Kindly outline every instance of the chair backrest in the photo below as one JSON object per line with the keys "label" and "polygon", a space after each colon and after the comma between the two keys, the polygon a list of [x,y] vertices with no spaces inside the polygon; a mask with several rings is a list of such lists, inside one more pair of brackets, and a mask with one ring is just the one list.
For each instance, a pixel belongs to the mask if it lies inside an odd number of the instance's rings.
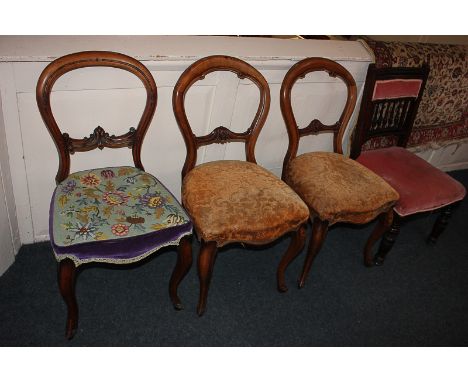
{"label": "chair backrest", "polygon": [[[345,130],[355,107],[356,101],[356,84],[351,74],[341,65],[334,61],[325,58],[311,57],[298,62],[289,69],[282,83],[280,94],[280,101],[281,111],[288,131],[289,143],[287,152],[284,159],[283,168],[283,175],[290,161],[296,157],[300,138],[307,135],[316,134],[323,132],[334,132],[333,148],[335,152],[342,154],[342,149],[341,144]],[[332,77],[338,77],[344,82],[347,88],[347,100],[343,110],[339,119],[335,124],[329,125],[325,125],[317,119],[312,120],[309,125],[303,128],[299,128],[295,119],[292,107],[291,98],[291,92],[294,84],[300,78],[304,78],[306,74],[318,71],[325,71]]]}
{"label": "chair backrest", "polygon": [[[144,137],[153,117],[157,101],[157,88],[153,77],[147,68],[140,62],[130,57],[120,53],[100,51],[88,51],[70,54],[57,59],[50,63],[44,70],[39,78],[36,90],[36,99],[40,113],[56,145],[59,155],[59,167],[56,177],[56,183],[62,182],[70,173],[70,154],[92,150],[96,148],[103,149],[104,147],[113,148],[127,147],[132,148],[133,161],[136,167],[143,170],[143,166],[141,162],[141,148]],[[111,135],[100,126],[96,127],[91,135],[82,139],[71,138],[68,133],[62,133],[58,126],[51,110],[50,97],[53,86],[59,77],[70,71],[82,68],[95,66],[104,67],[111,67],[125,70],[137,76],[142,82],[146,89],[147,97],[144,110],[136,129],[132,127],[127,133],[117,136]]]}
{"label": "chair backrest", "polygon": [[397,146],[406,147],[423,93],[429,72],[429,67],[426,63],[419,68],[393,67],[377,68],[375,64],[371,64],[368,69],[358,120],[352,136],[351,153],[351,158],[356,158],[360,155],[362,146],[369,140],[376,137],[391,136],[395,138]]}
{"label": "chair backrest", "polygon": [[[268,83],[259,71],[249,64],[239,59],[233,57],[218,55],[214,55],[198,60],[187,68],[179,79],[174,89],[173,96],[173,107],[176,119],[183,136],[187,150],[187,154],[182,173],[182,179],[195,166],[197,158],[197,149],[202,146],[214,143],[226,143],[232,141],[245,141],[246,160],[256,164],[254,149],[258,136],[264,124],[269,110],[270,102],[270,93]],[[204,79],[206,75],[215,71],[229,71],[235,73],[241,79],[247,78],[253,82],[259,89],[260,94],[259,103],[256,114],[250,126],[245,132],[239,133],[234,132],[223,126],[216,127],[211,133],[203,136],[195,136],[189,123],[187,117],[184,103],[186,94],[188,90],[196,81]]]}

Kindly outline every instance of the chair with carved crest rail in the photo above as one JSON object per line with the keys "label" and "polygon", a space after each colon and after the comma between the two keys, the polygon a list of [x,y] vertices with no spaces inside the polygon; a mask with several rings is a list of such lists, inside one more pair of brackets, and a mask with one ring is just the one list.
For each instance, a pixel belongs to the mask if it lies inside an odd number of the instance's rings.
{"label": "chair with carved crest rail", "polygon": [[[309,207],[312,230],[307,254],[299,281],[299,287],[303,287],[313,261],[325,239],[329,226],[340,222],[364,224],[379,216],[379,221],[367,242],[364,251],[364,263],[368,266],[372,265],[371,248],[391,224],[391,208],[398,198],[398,193],[382,179],[357,162],[342,155],[342,138],[356,104],[356,84],[351,74],[341,65],[328,59],[311,57],[298,62],[287,73],[283,81],[280,94],[280,103],[282,114],[286,124],[289,138],[289,145],[284,160],[282,177],[301,197]],[[306,128],[299,128],[293,112],[291,94],[293,86],[299,78],[304,78],[307,73],[326,71],[332,77],[337,77],[346,84],[347,92],[347,100],[338,122],[332,125],[325,125],[315,118]],[[333,144],[334,152],[310,152],[297,156],[300,137],[322,132],[333,132],[334,136]]]}
{"label": "chair with carved crest rail", "polygon": [[[375,64],[370,64],[368,70],[358,121],[353,135],[351,157],[383,178],[399,192],[400,198],[393,208],[393,222],[389,230],[385,233],[375,258],[375,264],[382,265],[386,255],[392,247],[400,230],[401,221],[403,217],[423,212],[441,210],[441,214],[436,221],[427,242],[434,245],[447,224],[453,207],[464,198],[466,191],[462,184],[416,155],[406,149],[407,144],[429,74],[429,66],[425,64],[419,68],[392,67],[388,68],[377,68]],[[383,138],[393,146],[360,152],[363,145]]]}
{"label": "chair with carved crest rail", "polygon": [[[121,264],[136,262],[148,256],[160,248],[170,245],[179,245],[179,254],[177,263],[171,278],[169,290],[171,299],[176,307],[181,308],[175,287],[191,266],[191,255],[190,236],[192,232],[192,223],[183,209],[171,193],[152,175],[144,171],[140,156],[143,140],[155,112],[157,99],[157,88],[151,73],[138,61],[128,56],[113,52],[90,51],[71,54],[57,59],[46,67],[39,78],[36,91],[37,103],[43,119],[56,145],[59,155],[59,168],[55,179],[57,184],[50,203],[49,231],[52,247],[56,258],[59,263],[58,272],[59,289],[67,305],[66,338],[72,338],[78,326],[78,307],[75,294],[76,268],[85,263],[95,262]],[[110,67],[128,71],[140,79],[146,90],[146,104],[137,128],[130,128],[129,132],[118,136],[111,135],[98,126],[88,138],[76,139],[60,131],[52,112],[50,99],[52,88],[59,77],[71,71],[88,67]],[[95,168],[70,174],[70,154],[105,148],[132,148],[134,166]]]}
{"label": "chair with carved crest rail", "polygon": [[[201,242],[198,264],[200,291],[197,311],[200,316],[205,312],[209,285],[218,249],[226,244],[235,242],[258,245],[269,243],[287,233],[292,233],[291,243],[278,267],[277,274],[278,290],[286,291],[284,275],[287,265],[298,255],[304,244],[305,236],[304,224],[308,217],[308,209],[301,199],[283,182],[271,173],[256,164],[254,149],[258,136],[265,122],[270,107],[270,94],[268,84],[263,76],[253,67],[247,63],[234,57],[222,56],[210,56],[193,63],[182,75],[176,85],[173,94],[173,105],[175,116],[183,136],[187,149],[187,154],[182,173],[182,202],[193,221],[196,233]],[[259,88],[259,104],[253,122],[245,132],[236,133],[221,125],[206,136],[195,136],[187,118],[184,102],[187,91],[194,83],[213,71],[230,71],[242,79],[247,78]],[[222,160],[210,162],[195,166],[197,158],[197,148],[214,143],[226,143],[232,141],[245,142],[246,161],[238,160]]]}

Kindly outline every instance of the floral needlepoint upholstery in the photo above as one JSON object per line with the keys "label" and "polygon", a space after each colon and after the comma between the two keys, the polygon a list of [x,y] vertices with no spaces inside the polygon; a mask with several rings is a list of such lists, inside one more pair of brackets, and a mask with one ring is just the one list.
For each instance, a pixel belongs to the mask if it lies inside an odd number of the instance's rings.
{"label": "floral needlepoint upholstery", "polygon": [[162,246],[178,243],[181,237],[191,233],[192,225],[185,211],[171,193],[152,175],[133,167],[111,167],[77,172],[70,175],[56,187],[51,203],[50,216],[50,232],[54,251],[58,259],[69,257],[78,265],[82,262],[99,261],[119,263],[124,262],[132,262],[150,254]]}

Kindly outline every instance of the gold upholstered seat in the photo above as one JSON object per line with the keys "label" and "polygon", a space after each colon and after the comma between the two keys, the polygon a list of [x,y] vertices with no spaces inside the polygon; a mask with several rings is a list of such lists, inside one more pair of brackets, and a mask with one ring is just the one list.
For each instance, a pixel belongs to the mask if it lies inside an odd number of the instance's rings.
{"label": "gold upholstered seat", "polygon": [[285,178],[287,182],[301,197],[305,201],[313,215],[324,221],[328,221],[329,226],[339,221],[359,224],[368,222],[389,209],[398,199],[399,195],[388,183],[371,171],[357,162],[340,154],[325,152],[313,152],[299,155],[291,161],[286,171]]}
{"label": "gold upholstered seat", "polygon": [[270,242],[290,231],[297,228],[308,219],[308,208],[298,195],[282,181],[273,174],[256,164],[244,161],[225,160],[211,162],[197,166],[185,176],[182,188],[182,197],[183,203],[193,220],[199,238],[207,242],[214,241],[220,246],[232,242],[252,243],[257,244]]}
{"label": "gold upholstered seat", "polygon": [[[182,195],[183,203],[194,222],[194,226],[200,240],[200,250],[198,258],[198,272],[200,284],[200,291],[197,311],[200,316],[205,313],[209,286],[218,250],[227,243],[236,242],[260,245],[272,242],[284,234],[290,233],[292,237],[289,246],[278,267],[276,276],[278,289],[283,292],[287,290],[284,274],[287,267],[300,252],[305,242],[305,223],[308,218],[308,207],[284,182],[255,163],[255,146],[260,132],[266,120],[270,105],[270,90],[266,80],[259,71],[249,64],[234,57],[215,55],[198,60],[187,68],[178,80],[173,93],[174,114],[186,144],[187,154],[182,173]],[[189,122],[185,108],[185,95],[192,85],[209,74],[218,71],[232,72],[241,79],[251,81],[259,92],[259,101],[256,114],[251,124],[242,132],[235,132],[224,126],[218,126],[208,134],[201,136],[195,135]],[[211,144],[231,142],[245,142],[246,161],[223,160],[206,163],[196,166],[198,148]]]}
{"label": "gold upholstered seat", "polygon": [[[280,93],[280,103],[282,114],[286,124],[289,140],[288,149],[284,159],[282,177],[301,197],[309,207],[312,228],[308,251],[298,285],[303,287],[313,261],[325,239],[329,226],[337,222],[364,224],[379,216],[379,221],[367,242],[364,251],[364,263],[368,266],[373,264],[371,253],[372,246],[383,234],[391,224],[392,208],[399,197],[398,193],[381,178],[353,160],[343,157],[342,143],[343,137],[355,107],[357,93],[356,84],[352,76],[343,66],[329,59],[313,57],[300,61],[291,67],[283,80]],[[346,85],[347,99],[339,119],[335,124],[325,125],[315,118],[307,127],[299,128],[294,115],[291,96],[293,86],[299,78],[304,78],[309,72],[326,71],[331,77],[341,80]],[[333,152],[313,152],[297,156],[300,137],[322,132],[333,132]]]}

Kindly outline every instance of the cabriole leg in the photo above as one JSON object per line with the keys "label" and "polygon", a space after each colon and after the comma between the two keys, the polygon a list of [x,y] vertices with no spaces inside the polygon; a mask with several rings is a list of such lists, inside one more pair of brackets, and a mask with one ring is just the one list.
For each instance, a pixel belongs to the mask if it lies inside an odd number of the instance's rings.
{"label": "cabriole leg", "polygon": [[277,272],[277,284],[279,292],[286,292],[288,289],[286,285],[285,278],[285,271],[291,262],[296,258],[303,248],[305,243],[305,225],[301,225],[298,230],[294,231],[291,239],[290,244],[285,254],[281,260]]}
{"label": "cabriole leg", "polygon": [[67,306],[68,313],[66,325],[66,338],[71,339],[74,335],[76,331],[78,323],[78,308],[75,293],[76,269],[74,262],[69,259],[65,259],[59,262],[58,279],[60,292]]}
{"label": "cabriole leg", "polygon": [[305,281],[310,270],[313,261],[317,254],[320,250],[325,238],[328,231],[328,222],[320,220],[319,218],[315,218],[312,225],[312,230],[306,258],[303,267],[302,273],[299,280],[298,284],[299,288],[303,288],[305,284]]}
{"label": "cabriole leg", "polygon": [[201,316],[205,313],[207,301],[207,297],[213,269],[217,251],[217,247],[216,242],[206,242],[202,241],[199,255],[198,260],[198,271],[199,275],[200,289],[199,300],[197,310],[198,315]]}
{"label": "cabriole leg", "polygon": [[374,265],[374,259],[372,255],[372,249],[375,243],[381,238],[384,233],[388,231],[391,226],[393,219],[393,209],[392,209],[379,215],[377,224],[375,225],[374,229],[369,237],[364,250],[364,262],[365,266],[369,267]]}
{"label": "cabriole leg", "polygon": [[175,309],[179,310],[183,309],[182,303],[178,296],[177,292],[178,286],[190,269],[192,264],[192,257],[191,236],[184,236],[180,241],[178,247],[178,253],[177,262],[173,271],[169,284],[169,293],[170,297]]}

